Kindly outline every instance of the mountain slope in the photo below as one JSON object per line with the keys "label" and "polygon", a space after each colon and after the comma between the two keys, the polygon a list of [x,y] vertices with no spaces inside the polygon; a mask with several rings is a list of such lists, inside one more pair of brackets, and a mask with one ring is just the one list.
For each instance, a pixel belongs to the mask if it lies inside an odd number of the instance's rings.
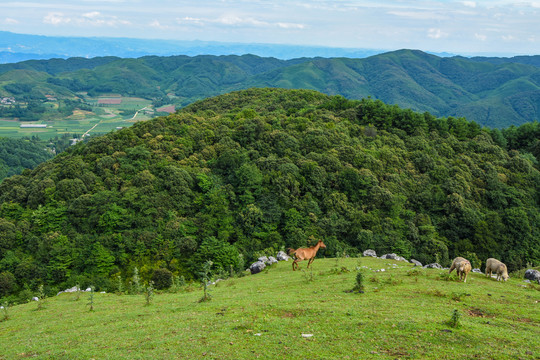
{"label": "mountain slope", "polygon": [[[168,99],[167,94],[175,95],[175,105],[184,106],[202,98],[251,87],[278,87],[294,89],[312,89],[332,95],[338,94],[351,99],[359,99],[370,96],[386,102],[419,111],[427,111],[437,116],[465,117],[486,126],[501,128],[533,121],[540,118],[540,67],[507,60],[497,62],[491,59],[484,61],[459,57],[443,58],[413,50],[400,50],[363,59],[335,58],[302,58],[287,61],[250,55],[238,56],[179,56],[163,57],[149,56],[136,59],[121,59],[112,57],[89,59],[55,59],[48,61],[38,60],[12,64],[0,65],[0,73],[4,81],[0,86],[0,95],[22,97],[25,93],[13,93],[4,86],[11,82],[20,82],[16,70],[35,71],[49,75],[23,80],[24,85],[31,88],[39,86],[41,90],[33,94],[65,96],[68,91],[75,98],[78,91],[85,91],[94,96],[110,93],[116,93],[153,99]],[[532,64],[536,62],[522,60]]]}
{"label": "mountain slope", "polygon": [[[246,263],[282,248],[307,246],[311,236],[324,239],[329,254],[346,252],[353,254],[371,247],[380,252],[393,252],[425,262],[439,262],[446,266],[455,255],[465,255],[478,263],[489,257],[501,258],[511,270],[540,261],[540,175],[533,155],[507,151],[496,144],[504,141],[500,131],[489,132],[463,119],[445,119],[401,109],[373,100],[352,101],[308,90],[252,89],[200,101],[173,115],[143,122],[76,146],[32,170],[0,182],[0,273],[9,272],[15,280],[7,293],[38,286],[40,282],[59,287],[91,282],[108,289],[118,274],[124,277],[137,266],[145,277],[157,267],[166,267],[179,276],[196,277],[200,263],[211,258],[215,272],[245,269]],[[530,125],[526,133],[534,137],[540,132],[538,123]]]}

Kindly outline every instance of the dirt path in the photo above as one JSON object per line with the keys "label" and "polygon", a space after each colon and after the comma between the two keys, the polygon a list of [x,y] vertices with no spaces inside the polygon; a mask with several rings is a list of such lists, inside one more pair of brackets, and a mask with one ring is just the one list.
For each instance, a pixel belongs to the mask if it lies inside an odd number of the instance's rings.
{"label": "dirt path", "polygon": [[123,120],[126,121],[130,121],[134,120],[140,111],[147,110],[148,108],[149,107],[145,107],[141,109],[136,111],[136,112],[132,118],[128,120]]}
{"label": "dirt path", "polygon": [[90,131],[91,131],[100,124],[101,124],[102,120],[101,120],[97,123],[91,128],[85,132],[82,136],[82,138],[83,138],[88,135]]}

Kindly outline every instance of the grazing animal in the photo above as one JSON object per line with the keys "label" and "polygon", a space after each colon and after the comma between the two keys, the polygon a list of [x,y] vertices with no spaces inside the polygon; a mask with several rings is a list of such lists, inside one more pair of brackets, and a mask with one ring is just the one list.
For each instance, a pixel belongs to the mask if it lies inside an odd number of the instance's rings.
{"label": "grazing animal", "polygon": [[486,260],[486,276],[490,278],[493,271],[497,274],[497,281],[504,280],[502,281],[507,281],[509,277],[507,270],[507,268],[505,264],[494,258],[490,258]]}
{"label": "grazing animal", "polygon": [[469,272],[470,272],[472,268],[470,263],[467,259],[460,257],[456,257],[453,261],[449,271],[449,275],[455,268],[459,278],[464,282],[466,282],[467,276]]}
{"label": "grazing animal", "polygon": [[298,262],[304,260],[309,260],[307,267],[308,269],[312,262],[313,262],[319,248],[326,248],[326,246],[321,239],[319,240],[316,245],[308,248],[289,249],[288,254],[295,257],[295,259],[292,264],[293,271],[299,268]]}

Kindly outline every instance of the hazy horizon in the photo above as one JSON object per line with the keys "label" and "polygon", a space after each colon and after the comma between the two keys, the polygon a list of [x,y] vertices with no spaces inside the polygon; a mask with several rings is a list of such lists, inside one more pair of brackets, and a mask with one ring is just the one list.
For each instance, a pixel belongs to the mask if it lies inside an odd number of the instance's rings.
{"label": "hazy horizon", "polygon": [[448,53],[466,56],[482,55],[493,56],[531,55],[540,54],[540,28],[537,23],[540,12],[540,1],[499,0],[463,1],[366,1],[326,0],[308,1],[216,0],[194,3],[186,1],[156,0],[151,2],[138,0],[89,0],[75,1],[61,0],[40,2],[20,0],[0,3],[0,30],[21,34],[70,37],[94,37],[216,42],[227,43],[300,46],[334,48],[396,50],[405,48],[437,53]]}

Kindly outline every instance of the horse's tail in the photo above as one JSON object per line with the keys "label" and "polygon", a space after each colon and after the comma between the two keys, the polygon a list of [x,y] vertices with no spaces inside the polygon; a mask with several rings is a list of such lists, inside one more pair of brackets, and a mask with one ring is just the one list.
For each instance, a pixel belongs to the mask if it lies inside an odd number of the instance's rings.
{"label": "horse's tail", "polygon": [[291,256],[296,252],[296,249],[288,248],[287,251],[288,255]]}

